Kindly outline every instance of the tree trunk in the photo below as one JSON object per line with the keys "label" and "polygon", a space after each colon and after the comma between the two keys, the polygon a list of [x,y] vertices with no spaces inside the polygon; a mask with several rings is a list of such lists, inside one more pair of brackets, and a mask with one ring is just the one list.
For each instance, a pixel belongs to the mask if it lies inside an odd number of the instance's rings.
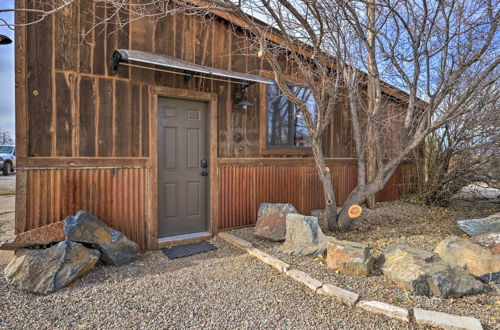
{"label": "tree trunk", "polygon": [[324,217],[327,221],[328,225],[328,229],[331,231],[338,231],[337,218],[337,214],[336,201],[335,194],[330,171],[327,167],[324,160],[324,156],[322,151],[321,144],[318,137],[313,137],[312,142],[312,149],[318,174],[323,187],[325,198],[325,210]]}
{"label": "tree trunk", "polygon": [[[375,6],[376,0],[369,0],[367,7],[368,27],[368,83],[367,89],[368,93],[368,115],[367,148],[366,185],[374,179],[377,172],[377,159],[378,155],[376,146],[378,142],[376,134],[376,118],[380,102],[380,89],[378,77],[378,73],[376,59],[375,55],[376,51],[375,12]],[[375,205],[375,195],[369,195],[366,200],[368,208],[373,208]]]}
{"label": "tree trunk", "polygon": [[338,230],[343,231],[348,231],[353,221],[348,214],[349,208],[353,205],[359,205],[363,203],[366,199],[366,186],[357,186],[348,196],[338,216],[337,222],[338,226]]}
{"label": "tree trunk", "polygon": [[[367,137],[367,154],[366,161],[367,159],[366,174],[366,185],[373,180],[375,176],[377,171],[376,164],[376,159],[377,155],[375,150],[375,146],[374,135],[373,130],[375,129],[372,124],[369,123],[369,127]],[[375,207],[375,195],[371,195],[366,198],[367,207],[371,209]],[[359,202],[363,204],[363,201]]]}
{"label": "tree trunk", "polygon": [[358,185],[348,196],[342,207],[337,220],[337,224],[340,231],[348,231],[353,221],[348,215],[349,208],[353,205],[358,205],[362,203],[366,200],[368,196],[373,195],[377,192],[383,189],[385,185],[397,168],[399,163],[392,166],[380,170],[380,171],[370,183],[366,185]]}

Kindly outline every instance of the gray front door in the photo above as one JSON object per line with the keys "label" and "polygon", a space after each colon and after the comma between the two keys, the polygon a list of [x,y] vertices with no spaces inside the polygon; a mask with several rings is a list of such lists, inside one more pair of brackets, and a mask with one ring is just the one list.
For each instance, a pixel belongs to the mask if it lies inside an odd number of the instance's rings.
{"label": "gray front door", "polygon": [[158,98],[158,223],[158,238],[170,236],[201,232],[207,231],[207,205],[208,167],[207,138],[206,103],[184,100],[165,98]]}

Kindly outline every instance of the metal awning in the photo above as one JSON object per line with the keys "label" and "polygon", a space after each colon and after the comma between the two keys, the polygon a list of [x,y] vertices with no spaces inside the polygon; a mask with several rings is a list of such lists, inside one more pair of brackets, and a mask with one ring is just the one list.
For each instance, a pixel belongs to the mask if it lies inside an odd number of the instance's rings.
{"label": "metal awning", "polygon": [[[200,73],[208,75],[239,80],[243,82],[228,80],[223,80],[247,85],[250,82],[254,82],[268,84],[275,84],[275,81],[261,76],[231,71],[204,66],[170,56],[166,55],[136,50],[122,49],[117,49],[113,55],[113,64],[112,62],[113,73],[116,74],[116,69],[120,63],[131,66],[183,75],[186,76],[195,76],[195,73]],[[153,67],[140,65],[135,63],[139,63],[183,70],[183,72],[169,71],[164,70]],[[221,80],[221,79],[196,75],[198,77],[208,79]]]}

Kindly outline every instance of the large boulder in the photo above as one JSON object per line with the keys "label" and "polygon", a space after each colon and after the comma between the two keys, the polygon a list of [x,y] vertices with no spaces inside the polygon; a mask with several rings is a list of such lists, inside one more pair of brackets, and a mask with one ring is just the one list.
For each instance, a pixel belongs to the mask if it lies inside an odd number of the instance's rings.
{"label": "large boulder", "polygon": [[374,259],[371,253],[371,249],[364,245],[355,242],[345,241],[332,241],[327,246],[327,268],[337,270],[342,273],[349,275],[360,276],[368,276],[374,262]]}
{"label": "large boulder", "polygon": [[434,296],[445,298],[454,297],[460,297],[466,295],[479,293],[484,289],[483,284],[458,266],[448,263],[440,261],[439,257],[437,254],[422,250],[407,247],[399,245],[391,245],[385,250],[380,259],[381,269],[384,275],[390,279],[398,286],[403,289],[413,292],[415,295]]}
{"label": "large boulder", "polygon": [[139,250],[138,245],[130,240],[122,233],[110,227],[101,220],[84,211],[80,211],[73,217],[67,217],[64,229],[65,234],[67,239],[73,241],[88,244],[94,248],[98,249],[101,253],[101,260],[108,264],[112,264],[116,266],[120,266],[131,262]]}
{"label": "large boulder", "polygon": [[286,230],[285,241],[281,247],[281,251],[288,254],[297,255],[312,255],[323,254],[326,252],[326,248],[329,242],[336,241],[335,238],[324,235],[319,225],[318,220],[316,217],[290,213],[286,218]]}
{"label": "large boulder", "polygon": [[500,256],[496,255],[484,248],[476,244],[470,242],[465,239],[455,236],[450,236],[440,242],[434,251],[439,255],[441,259],[447,262],[452,263],[464,268],[472,275],[486,282],[490,282],[500,283]]}
{"label": "large boulder", "polygon": [[258,237],[274,241],[282,241],[285,239],[286,227],[286,218],[289,213],[298,213],[294,206],[290,204],[264,203],[261,203],[259,208],[257,220],[254,233]]}
{"label": "large boulder", "polygon": [[475,236],[469,239],[470,242],[477,244],[488,250],[492,253],[496,255],[500,255],[500,234],[496,233],[489,233],[487,234],[482,235],[478,236]]}
{"label": "large boulder", "polygon": [[461,220],[457,221],[458,226],[466,233],[471,236],[477,236],[490,233],[495,233],[500,234],[500,214],[494,214],[494,215],[481,219]]}
{"label": "large boulder", "polygon": [[65,240],[64,228],[65,220],[39,227],[16,235],[1,242],[0,243],[0,250],[16,250],[21,248],[33,246],[46,245],[55,242],[59,242]]}
{"label": "large boulder", "polygon": [[37,250],[31,249],[21,249],[17,251],[15,256],[4,270],[4,274],[7,281],[20,289],[40,294],[48,294],[53,292],[68,285],[75,279],[92,269],[99,259],[100,252],[96,250],[86,248],[81,244],[69,241],[63,241],[49,248]]}

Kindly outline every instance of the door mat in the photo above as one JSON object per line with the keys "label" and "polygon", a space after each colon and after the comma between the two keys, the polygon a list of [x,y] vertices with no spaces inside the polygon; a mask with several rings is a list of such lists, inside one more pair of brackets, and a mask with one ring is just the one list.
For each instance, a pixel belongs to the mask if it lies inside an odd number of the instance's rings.
{"label": "door mat", "polygon": [[171,259],[181,258],[193,255],[204,253],[218,248],[206,241],[202,241],[204,242],[193,243],[172,247],[162,249],[165,255],[166,255]]}

